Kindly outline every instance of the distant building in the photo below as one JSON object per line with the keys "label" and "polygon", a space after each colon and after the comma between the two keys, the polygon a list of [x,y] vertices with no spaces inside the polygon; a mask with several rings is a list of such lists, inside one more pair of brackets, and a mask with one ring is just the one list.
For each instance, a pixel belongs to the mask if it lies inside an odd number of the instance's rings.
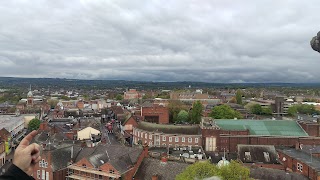
{"label": "distant building", "polygon": [[32,92],[30,87],[30,89],[27,95],[27,99],[21,99],[16,106],[16,108],[21,114],[34,113],[44,114],[50,110],[50,106],[48,105],[43,97],[34,97]]}
{"label": "distant building", "polygon": [[140,94],[136,89],[129,89],[129,91],[124,92],[124,99],[128,100],[129,99],[138,99],[142,98],[141,92]]}

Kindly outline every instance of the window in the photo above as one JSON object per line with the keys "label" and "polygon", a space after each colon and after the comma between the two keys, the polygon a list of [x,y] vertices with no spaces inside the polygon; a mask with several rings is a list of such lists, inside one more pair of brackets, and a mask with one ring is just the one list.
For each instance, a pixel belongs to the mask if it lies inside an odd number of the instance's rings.
{"label": "window", "polygon": [[45,170],[42,170],[42,180],[45,180]]}
{"label": "window", "polygon": [[49,172],[46,172],[46,180],[49,180]]}
{"label": "window", "polygon": [[175,137],[175,142],[179,142],[179,137]]}
{"label": "window", "polygon": [[165,143],[162,144],[164,147],[167,146]]}
{"label": "window", "polygon": [[172,137],[169,137],[169,142],[172,142]]}
{"label": "window", "polygon": [[40,170],[37,170],[37,179],[40,179],[40,174],[41,176],[40,171]]}
{"label": "window", "polygon": [[195,138],[195,143],[198,143],[198,138]]}
{"label": "window", "polygon": [[166,136],[162,136],[162,140],[165,141],[166,141]]}
{"label": "window", "polygon": [[86,164],[82,164],[82,167],[85,168],[87,167]]}
{"label": "window", "polygon": [[140,136],[140,132],[137,132],[138,136],[139,138]]}
{"label": "window", "polygon": [[110,168],[109,173],[114,174],[115,171],[112,169],[111,170]]}
{"label": "window", "polygon": [[268,162],[270,162],[270,159],[269,152],[263,152],[265,161]]}
{"label": "window", "polygon": [[250,152],[245,152],[245,160],[247,161],[251,161],[251,156]]}
{"label": "window", "polygon": [[43,159],[39,161],[39,167],[46,168],[47,168],[48,164],[44,159]]}
{"label": "window", "polygon": [[143,138],[143,133],[141,131],[141,138]]}
{"label": "window", "polygon": [[182,137],[182,142],[185,142],[185,137]]}
{"label": "window", "polygon": [[188,138],[188,142],[191,143],[192,143],[192,138]]}
{"label": "window", "polygon": [[147,133],[145,133],[145,139],[147,139]]}
{"label": "window", "polygon": [[149,135],[149,139],[151,140],[152,139],[152,135]]}
{"label": "window", "polygon": [[301,173],[303,170],[303,165],[299,163],[297,163],[297,171],[298,169]]}

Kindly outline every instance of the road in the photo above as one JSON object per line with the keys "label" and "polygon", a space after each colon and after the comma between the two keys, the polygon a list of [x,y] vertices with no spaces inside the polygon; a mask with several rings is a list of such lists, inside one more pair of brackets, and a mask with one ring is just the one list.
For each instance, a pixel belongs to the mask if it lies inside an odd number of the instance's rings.
{"label": "road", "polygon": [[106,143],[112,145],[120,145],[120,142],[118,142],[114,134],[113,133],[109,133],[107,129],[103,124],[101,127],[102,138],[101,136],[102,140],[105,139],[106,139]]}

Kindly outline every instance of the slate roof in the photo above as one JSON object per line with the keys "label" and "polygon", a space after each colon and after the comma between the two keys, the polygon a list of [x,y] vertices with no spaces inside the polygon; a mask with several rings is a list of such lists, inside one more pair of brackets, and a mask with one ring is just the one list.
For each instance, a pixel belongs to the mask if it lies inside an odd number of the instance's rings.
{"label": "slate roof", "polygon": [[134,166],[143,150],[143,149],[139,148],[125,147],[127,146],[119,145],[103,145],[101,144],[93,148],[88,148],[86,147],[81,149],[78,154],[75,160],[75,163],[83,158],[87,158],[90,163],[95,167],[97,168],[102,165],[106,163],[110,163],[114,168],[122,174],[123,173],[124,173],[133,166]]}
{"label": "slate roof", "polygon": [[140,121],[137,128],[151,132],[160,132],[168,134],[180,134],[193,135],[197,135],[201,134],[200,127],[197,125],[170,125],[158,124],[141,121]]}
{"label": "slate roof", "polygon": [[225,119],[221,119],[219,120],[215,120],[217,126],[218,125],[221,129],[226,130],[247,130],[247,128],[250,132],[250,135],[255,135],[276,136],[284,136],[305,137],[309,135],[301,128],[301,127],[296,121],[284,120],[235,120]]}
{"label": "slate roof", "polygon": [[71,155],[72,147],[73,147],[73,157],[75,157],[81,149],[79,146],[74,145],[74,146],[70,146],[63,148],[57,149],[53,151],[51,151],[52,158],[53,160],[51,165],[52,165],[53,172],[54,171],[65,168],[67,167],[69,162],[71,162],[73,159]]}
{"label": "slate roof", "polygon": [[160,160],[151,158],[145,158],[142,162],[139,169],[136,174],[135,178],[143,180],[151,180],[153,175],[158,175],[158,179],[161,180],[174,180],[176,176],[177,175],[184,171],[188,164],[179,162],[168,161],[166,165],[162,165],[160,164]]}
{"label": "slate roof", "polygon": [[294,148],[280,148],[276,150],[279,151],[289,156],[302,162],[318,172],[320,172],[320,158],[316,157],[312,157],[312,161],[311,162],[311,158],[310,154],[308,154],[302,151],[294,149]]}

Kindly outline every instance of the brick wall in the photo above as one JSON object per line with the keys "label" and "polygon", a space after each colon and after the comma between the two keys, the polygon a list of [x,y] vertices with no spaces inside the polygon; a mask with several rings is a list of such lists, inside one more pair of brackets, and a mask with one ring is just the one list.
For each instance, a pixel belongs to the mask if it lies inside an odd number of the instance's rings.
{"label": "brick wall", "polygon": [[186,135],[176,134],[178,135],[173,134],[153,133],[154,132],[145,131],[140,129],[134,128],[133,135],[134,139],[134,143],[138,143],[139,140],[141,140],[142,144],[147,144],[151,146],[155,146],[156,136],[159,137],[160,146],[169,146],[173,147],[178,146],[202,146],[202,136],[200,135]]}
{"label": "brick wall", "polygon": [[141,114],[143,117],[150,116],[158,116],[159,118],[159,122],[157,123],[162,124],[168,124],[169,122],[169,112],[168,108],[160,106],[156,106],[152,107],[142,107],[141,110]]}
{"label": "brick wall", "polygon": [[310,123],[299,121],[300,126],[307,132],[309,136],[314,136],[318,137],[319,135],[319,127],[320,125],[317,123]]}

